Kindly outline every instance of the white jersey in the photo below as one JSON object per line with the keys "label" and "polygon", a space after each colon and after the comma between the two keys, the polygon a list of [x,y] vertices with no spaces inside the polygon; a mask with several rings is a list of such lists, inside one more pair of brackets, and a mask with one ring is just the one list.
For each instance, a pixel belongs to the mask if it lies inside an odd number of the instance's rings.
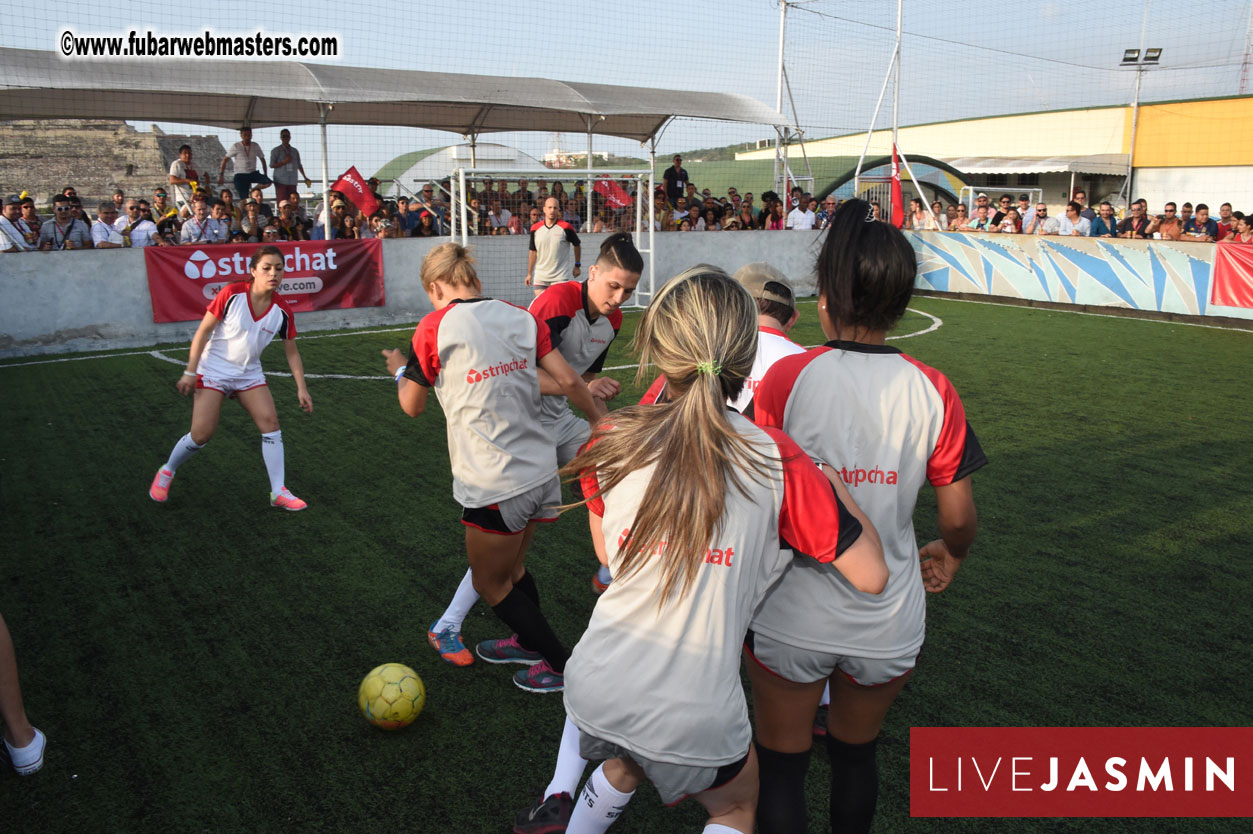
{"label": "white jersey", "polygon": [[197,374],[213,379],[224,379],[258,377],[262,376],[260,357],[264,349],[277,336],[283,339],[295,339],[296,333],[293,314],[287,304],[277,293],[273,295],[270,307],[258,316],[253,311],[249,294],[250,282],[238,282],[224,286],[206,309],[220,320],[211,335],[197,366]]}
{"label": "white jersey", "polygon": [[574,265],[573,248],[581,246],[579,237],[570,224],[560,219],[550,227],[543,219],[531,226],[529,248],[537,254],[532,277],[534,286],[539,287],[570,280]]}
{"label": "white jersey", "polygon": [[758,341],[755,361],[739,397],[728,405],[743,413],[752,400],[755,392],[765,374],[776,362],[784,357],[804,352],[804,348],[792,341],[782,332],[771,327],[759,326]]}
{"label": "white jersey", "polygon": [[[758,428],[739,414],[728,414],[734,429],[755,444],[770,463],[767,475],[742,474],[747,495],[728,485],[723,513],[699,571],[688,592],[658,605],[662,560],[656,555],[634,572],[623,573],[620,552],[657,469],[655,464],[631,473],[607,493],[588,502],[589,511],[600,516],[609,566],[616,579],[598,600],[588,626],[564,669],[564,703],[570,719],[580,730],[659,762],[706,767],[728,765],[744,756],[752,739],[740,674],[742,645],[750,616],[770,587],[793,560],[830,563],[861,535],[861,525],[838,500],[830,482],[782,431]],[[595,472],[583,476],[583,494],[593,495],[599,488]],[[797,552],[780,547],[783,540]]]}
{"label": "white jersey", "polygon": [[938,487],[955,482],[988,463],[967,420],[959,397],[945,376],[892,347],[832,341],[825,346],[777,362],[759,386],[754,401],[754,419],[761,425],[782,428],[811,456],[838,469],[854,500],[878,530],[890,575],[886,589],[878,596],[861,593],[831,568],[796,562],[767,596],[751,625],[754,631],[799,648],[873,658],[895,658],[921,647],[925,630],[925,598],[912,519],[919,491],[926,482]]}
{"label": "white jersey", "polygon": [[556,449],[540,420],[539,360],[552,350],[547,325],[519,307],[491,298],[460,299],[424,317],[415,330],[405,374],[406,378],[434,389],[445,415],[454,497],[465,508],[480,508],[511,498],[553,479],[557,472]]}

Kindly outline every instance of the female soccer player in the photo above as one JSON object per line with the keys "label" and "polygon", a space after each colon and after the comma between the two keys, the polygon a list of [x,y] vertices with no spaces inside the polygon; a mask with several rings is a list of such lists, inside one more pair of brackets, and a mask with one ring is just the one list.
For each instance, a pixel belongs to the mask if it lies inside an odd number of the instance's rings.
{"label": "female soccer player", "polygon": [[150,488],[150,497],[161,504],[168,500],[170,484],[178,468],[203,447],[215,434],[223,400],[236,397],[262,432],[262,454],[270,481],[270,505],[291,511],[305,510],[307,503],[293,495],[285,485],[284,447],[274,403],[261,368],[260,355],[276,334],[282,337],[286,358],[297,387],[298,404],[306,412],[312,413],[313,404],[305,382],[303,366],[295,341],[296,335],[293,312],[276,292],[284,277],[284,256],[276,246],[260,246],[250,258],[251,281],[232,283],[223,288],[209,305],[192,341],[188,363],[175,388],[185,396],[195,391],[190,431],[176,443],[167,462],[157,472]]}
{"label": "female soccer player", "polygon": [[[977,523],[970,474],[988,462],[966,420],[960,398],[945,376],[885,343],[885,335],[906,311],[915,282],[915,254],[904,236],[889,224],[874,222],[870,204],[852,199],[837,210],[817,262],[820,323],[830,341],[825,346],[779,360],[766,375],[754,397],[755,418],[761,426],[784,429],[809,456],[844,465],[840,472],[852,495],[880,533],[891,578],[881,596],[865,596],[827,565],[794,561],[753,617],[747,645],[762,776],[758,823],[763,834],[807,830],[803,789],[811,748],[812,717],[828,680],[831,696],[826,742],[831,762],[831,830],[843,832],[868,832],[877,800],[876,740],[885,717],[913,668],[924,637],[925,592],[946,589],[974,540]],[[935,487],[941,537],[918,548],[914,536],[913,510],[924,482]]]}
{"label": "female soccer player", "polygon": [[[631,297],[643,271],[643,260],[627,232],[609,236],[602,244],[598,258],[584,282],[570,281],[552,285],[532,302],[529,312],[548,326],[552,345],[584,381],[598,405],[597,417],[604,414],[604,403],[619,394],[620,384],[610,377],[597,377],[623,321],[619,307]],[[541,425],[556,448],[558,467],[570,462],[590,436],[589,423],[571,412],[568,399],[550,376],[541,373]],[[473,585],[472,572],[468,570],[445,613],[428,629],[428,641],[446,662],[461,666],[470,665],[474,659],[462,641],[460,626],[479,597]],[[535,653],[524,650],[511,638],[479,642],[475,652],[484,660],[491,663],[534,662],[539,659]],[[600,594],[612,579],[603,565],[592,580],[593,589]]]}
{"label": "female soccer player", "polygon": [[568,717],[578,727],[583,756],[607,761],[590,776],[566,830],[572,834],[606,831],[641,782],[650,779],[668,804],[694,795],[711,814],[705,832],[752,832],[758,779],[744,694],[739,681],[740,643],[753,609],[793,556],[779,547],[782,539],[819,562],[832,562],[861,591],[877,594],[888,576],[875,534],[832,471],[827,477],[780,431],[760,429],[724,405],[737,395],[755,360],[757,308],[749,294],[723,271],[702,265],[669,281],[650,304],[636,339],[642,369],[653,363],[667,376],[668,403],[620,409],[565,471],[581,473],[596,547],[616,578],[597,604],[588,627],[567,664],[565,702]]}
{"label": "female soccer player", "polygon": [[549,374],[563,393],[588,414],[597,413],[597,405],[581,378],[552,346],[548,326],[529,312],[504,302],[483,297],[471,255],[463,246],[448,242],[431,250],[422,263],[420,278],[435,310],[423,318],[413,335],[408,362],[398,350],[383,350],[389,372],[397,379],[399,404],[408,416],[418,417],[425,408],[429,389],[433,386],[445,415],[455,498],[462,506],[473,588],[516,633],[515,644],[528,654],[513,661],[531,664],[513,677],[518,687],[537,692],[560,691],[567,652],[540,611],[538,591],[523,562],[537,522],[554,520],[561,501],[555,449],[541,422],[540,369]]}

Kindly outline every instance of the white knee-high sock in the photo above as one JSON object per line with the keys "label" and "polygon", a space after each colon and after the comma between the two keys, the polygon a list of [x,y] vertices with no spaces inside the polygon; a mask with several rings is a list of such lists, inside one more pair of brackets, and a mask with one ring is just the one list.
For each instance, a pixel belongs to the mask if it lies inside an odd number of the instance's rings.
{"label": "white knee-high sock", "polygon": [[574,809],[569,823],[566,829],[566,834],[603,834],[621,814],[635,792],[623,793],[614,788],[603,774],[603,763],[593,773],[586,782],[582,791],[574,804]]}
{"label": "white knee-high sock", "polygon": [[544,792],[544,798],[557,794],[567,793],[574,797],[580,781],[588,761],[580,755],[579,738],[579,729],[566,717],[560,744],[559,752],[552,780]]}
{"label": "white knee-high sock", "polygon": [[262,434],[262,453],[271,486],[271,493],[279,493],[285,485],[285,472],[284,451],[281,430]]}
{"label": "white knee-high sock", "polygon": [[828,682],[825,687],[823,694],[821,698],[819,706],[828,706],[830,702],[830,683]]}
{"label": "white knee-high sock", "polygon": [[201,450],[203,446],[195,444],[191,437],[190,433],[183,436],[174,446],[164,468],[173,472],[196,453]]}
{"label": "white knee-high sock", "polygon": [[456,591],[453,598],[445,612],[431,629],[437,633],[449,628],[460,631],[463,621],[480,596],[473,587],[471,570],[467,570]]}

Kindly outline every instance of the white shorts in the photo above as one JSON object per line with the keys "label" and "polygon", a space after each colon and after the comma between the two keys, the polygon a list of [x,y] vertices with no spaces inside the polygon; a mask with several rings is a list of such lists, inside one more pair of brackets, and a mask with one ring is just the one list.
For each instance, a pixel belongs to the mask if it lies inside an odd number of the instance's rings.
{"label": "white shorts", "polygon": [[882,686],[908,674],[915,666],[920,650],[895,658],[866,658],[818,651],[791,646],[750,630],[745,639],[745,648],[751,658],[767,671],[783,679],[799,683],[809,683],[826,679],[837,669],[854,684],[865,687]]}
{"label": "white shorts", "polygon": [[462,523],[486,532],[502,535],[515,535],[524,532],[530,522],[554,522],[559,514],[557,509],[561,503],[560,478],[555,474],[550,480],[523,493],[487,506],[478,508],[463,508]]}
{"label": "white shorts", "polygon": [[259,375],[247,377],[208,377],[197,373],[196,382],[196,388],[203,388],[217,391],[230,398],[235,397],[237,393],[268,385],[264,375]]}
{"label": "white shorts", "polygon": [[587,421],[578,417],[567,409],[556,421],[542,423],[543,427],[553,441],[556,448],[558,467],[564,466],[576,456],[581,448],[589,439],[591,434],[590,427]]}
{"label": "white shorts", "polygon": [[719,767],[706,767],[659,762],[639,755],[614,743],[579,731],[580,756],[590,761],[603,761],[614,758],[630,758],[638,764],[657,790],[664,804],[675,805],[690,796],[709,790],[721,787],[734,779],[747,763],[747,754],[735,762]]}

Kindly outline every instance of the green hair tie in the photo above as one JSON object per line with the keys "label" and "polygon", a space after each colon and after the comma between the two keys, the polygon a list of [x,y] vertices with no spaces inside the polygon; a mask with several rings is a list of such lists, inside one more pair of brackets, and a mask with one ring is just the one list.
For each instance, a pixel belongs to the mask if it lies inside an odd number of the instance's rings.
{"label": "green hair tie", "polygon": [[719,364],[711,361],[707,362],[696,363],[696,372],[699,374],[708,374],[712,376],[720,376],[723,367]]}

